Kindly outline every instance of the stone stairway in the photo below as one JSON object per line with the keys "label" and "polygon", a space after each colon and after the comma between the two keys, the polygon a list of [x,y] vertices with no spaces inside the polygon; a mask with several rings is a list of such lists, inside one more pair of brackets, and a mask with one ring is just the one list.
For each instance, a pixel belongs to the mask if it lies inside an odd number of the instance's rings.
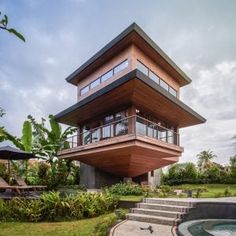
{"label": "stone stairway", "polygon": [[191,209],[195,207],[194,203],[182,200],[161,199],[157,198],[144,198],[142,203],[137,203],[137,207],[135,208],[130,209],[130,213],[127,214],[127,219],[130,220],[152,223],[167,225],[175,226],[179,224],[184,219],[185,215],[189,213]]}

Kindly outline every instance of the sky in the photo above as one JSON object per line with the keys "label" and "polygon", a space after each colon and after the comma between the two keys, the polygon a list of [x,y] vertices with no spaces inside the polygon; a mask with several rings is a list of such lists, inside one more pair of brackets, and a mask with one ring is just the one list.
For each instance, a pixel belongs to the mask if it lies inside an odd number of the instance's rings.
{"label": "sky", "polygon": [[236,151],[233,146],[232,138],[236,133],[236,15],[236,0],[221,1],[213,0],[171,0],[167,1],[127,0],[114,1],[110,0],[0,0],[0,11],[9,16],[9,26],[15,28],[25,36],[26,42],[22,42],[7,32],[0,31],[0,107],[4,108],[7,114],[0,122],[13,134],[20,135],[23,122],[29,113],[37,119],[58,113],[76,102],[76,87],[66,82],[65,78],[122,31],[135,21],[170,57],[192,80],[191,84],[181,88],[181,100],[208,120],[205,124],[181,129],[181,144],[185,149],[180,162],[196,162],[198,153],[203,150],[212,150],[217,156],[213,161],[227,165],[229,159]]}

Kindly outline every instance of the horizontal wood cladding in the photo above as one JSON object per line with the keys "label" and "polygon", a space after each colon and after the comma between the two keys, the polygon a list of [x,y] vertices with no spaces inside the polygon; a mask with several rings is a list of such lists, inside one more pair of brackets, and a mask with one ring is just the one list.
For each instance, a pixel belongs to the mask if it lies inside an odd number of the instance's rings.
{"label": "horizontal wood cladding", "polygon": [[205,119],[198,114],[178,99],[171,95],[166,91],[138,70],[134,70],[116,81],[80,102],[55,116],[59,122],[76,126],[100,117],[115,110],[126,108],[133,105],[149,113],[150,114],[178,127],[187,127],[205,122]]}
{"label": "horizontal wood cladding", "polygon": [[118,137],[107,140],[101,141],[96,143],[85,145],[81,147],[77,147],[70,149],[62,151],[59,154],[60,158],[70,159],[77,160],[82,162],[96,167],[104,171],[112,173],[119,176],[134,177],[155,169],[177,162],[179,157],[183,151],[183,148],[172,144],[168,144],[159,140],[155,140],[150,138],[143,137],[138,135],[127,135]]}
{"label": "horizontal wood cladding", "polygon": [[182,86],[189,84],[191,80],[171,59],[167,56],[163,50],[158,47],[155,43],[136,23],[131,25],[99,51],[92,57],[75,71],[65,80],[75,85],[96,70],[109,60],[129,46],[131,45],[135,45],[140,48],[143,52],[165,70]]}

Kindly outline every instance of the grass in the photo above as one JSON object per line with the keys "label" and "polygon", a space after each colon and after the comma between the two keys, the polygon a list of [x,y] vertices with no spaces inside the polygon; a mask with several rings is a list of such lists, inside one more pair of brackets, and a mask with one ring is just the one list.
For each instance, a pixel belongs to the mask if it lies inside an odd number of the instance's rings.
{"label": "grass", "polygon": [[[47,235],[54,236],[87,236],[96,235],[94,232],[95,228],[97,228],[105,222],[110,222],[111,218],[115,218],[115,213],[106,214],[95,218],[86,219],[75,221],[64,222],[42,223],[19,223],[21,222],[0,223],[0,236],[26,236],[24,235],[31,236],[49,236]],[[98,234],[101,236],[107,234]],[[108,225],[103,226],[106,228]]]}
{"label": "grass", "polygon": [[120,196],[120,201],[127,201],[138,202],[140,201],[145,197],[141,195],[141,196],[132,195],[128,195],[126,196]]}
{"label": "grass", "polygon": [[207,191],[200,194],[200,197],[205,198],[213,198],[220,194],[224,194],[225,189],[228,187],[229,187],[229,191],[230,191],[232,195],[236,196],[236,184],[227,185],[225,184],[186,184],[184,185],[174,186],[175,189],[192,189],[201,188],[205,188]]}
{"label": "grass", "polygon": [[[223,197],[225,189],[229,186],[229,190],[232,195],[232,196],[236,196],[236,184],[227,185],[225,184],[183,184],[185,185],[172,186],[173,189],[186,189],[184,190],[200,188],[208,190],[206,192],[202,192],[200,195],[201,198],[210,198]],[[123,201],[132,201],[137,202],[141,201],[144,197],[143,195],[139,196],[130,195],[126,196],[120,196],[120,200]],[[157,197],[159,196],[154,194],[150,197]],[[181,198],[187,197],[187,195],[185,193]],[[171,195],[167,197],[178,197],[175,195]]]}

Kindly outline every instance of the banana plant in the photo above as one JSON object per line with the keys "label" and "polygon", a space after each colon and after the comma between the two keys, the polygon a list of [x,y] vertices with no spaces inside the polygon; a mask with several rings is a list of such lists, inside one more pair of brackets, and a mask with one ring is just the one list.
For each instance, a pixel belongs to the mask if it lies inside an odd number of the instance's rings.
{"label": "banana plant", "polygon": [[[5,129],[0,130],[0,140],[5,141],[10,141],[15,146],[21,150],[34,153],[32,146],[32,126],[31,124],[28,120],[23,123],[22,134],[20,138],[17,137],[11,134]],[[28,167],[28,160],[24,160],[20,162],[19,161],[15,162],[16,161],[11,161],[12,165],[13,165],[15,170],[21,175],[26,175]]]}
{"label": "banana plant", "polygon": [[45,125],[46,120],[42,118],[41,122],[37,122],[32,116],[28,116],[28,118],[32,125],[33,129],[33,138],[34,136],[33,145],[34,147],[36,152],[39,153],[40,157],[45,160],[48,161],[52,168],[56,165],[53,165],[58,162],[58,152],[61,150],[69,147],[69,142],[66,140],[68,136],[74,134],[72,133],[76,132],[77,128],[69,127],[62,131],[62,127],[61,126],[55,119],[53,115],[49,115],[48,120],[49,118],[49,128],[47,128],[46,123]]}

